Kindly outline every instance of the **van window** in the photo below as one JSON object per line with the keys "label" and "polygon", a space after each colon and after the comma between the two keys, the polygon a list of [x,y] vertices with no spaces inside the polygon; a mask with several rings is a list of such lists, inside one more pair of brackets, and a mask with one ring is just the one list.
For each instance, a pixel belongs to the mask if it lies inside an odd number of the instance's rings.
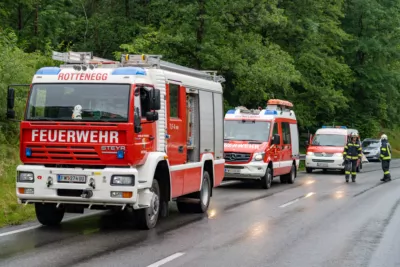
{"label": "van window", "polygon": [[289,123],[287,122],[282,122],[282,132],[283,144],[291,144],[290,127]]}
{"label": "van window", "polygon": [[272,135],[274,136],[275,134],[279,134],[278,129],[278,123],[275,122],[274,124],[273,131]]}

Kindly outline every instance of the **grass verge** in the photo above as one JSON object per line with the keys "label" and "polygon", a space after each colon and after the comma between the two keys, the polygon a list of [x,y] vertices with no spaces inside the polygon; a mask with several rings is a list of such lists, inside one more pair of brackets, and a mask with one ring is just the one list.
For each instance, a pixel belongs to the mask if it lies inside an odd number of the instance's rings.
{"label": "grass verge", "polygon": [[388,136],[388,140],[392,148],[392,157],[395,158],[400,158],[400,127],[393,130],[388,130],[381,132],[384,133]]}
{"label": "grass verge", "polygon": [[16,167],[19,163],[19,159],[18,148],[11,148],[4,145],[0,145],[0,216],[0,227],[3,227],[7,225],[16,225],[32,219],[35,217],[33,206],[29,205],[25,206],[17,203],[15,183]]}

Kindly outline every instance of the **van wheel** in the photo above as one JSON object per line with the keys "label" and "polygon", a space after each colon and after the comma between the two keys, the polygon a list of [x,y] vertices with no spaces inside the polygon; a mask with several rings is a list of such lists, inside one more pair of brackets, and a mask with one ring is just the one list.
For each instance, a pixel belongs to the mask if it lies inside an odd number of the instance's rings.
{"label": "van wheel", "polygon": [[137,215],[137,226],[139,229],[148,230],[154,228],[156,225],[159,217],[160,209],[160,190],[158,181],[154,178],[153,181],[151,189],[150,189],[154,194],[150,204],[150,207],[142,209],[137,210],[135,211]]}
{"label": "van wheel", "polygon": [[286,179],[287,183],[292,184],[294,183],[296,174],[295,167],[295,165],[292,165],[291,172],[287,175]]}
{"label": "van wheel", "polygon": [[195,196],[196,203],[191,203],[177,200],[177,207],[180,213],[205,213],[208,209],[210,203],[211,195],[211,181],[210,176],[208,172],[204,170],[203,175],[202,186],[200,191],[196,193],[196,198]]}
{"label": "van wheel", "polygon": [[306,172],[308,173],[312,173],[313,169],[311,168],[306,167]]}
{"label": "van wheel", "polygon": [[270,167],[267,167],[266,173],[265,174],[261,179],[261,187],[264,189],[269,189],[271,187],[272,181],[272,171]]}
{"label": "van wheel", "polygon": [[57,204],[49,203],[44,204],[40,203],[35,203],[35,208],[36,216],[38,220],[42,225],[49,226],[55,226],[59,224],[62,220],[66,211],[62,208],[57,208],[56,205]]}

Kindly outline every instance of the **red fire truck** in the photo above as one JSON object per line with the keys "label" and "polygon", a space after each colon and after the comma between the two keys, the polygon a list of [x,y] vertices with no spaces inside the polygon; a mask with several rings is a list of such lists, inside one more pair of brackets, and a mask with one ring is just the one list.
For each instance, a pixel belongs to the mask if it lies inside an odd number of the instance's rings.
{"label": "red fire truck", "polygon": [[[223,142],[223,105],[222,86],[223,78],[213,73],[188,68],[160,60],[161,56],[148,55],[123,55],[120,62],[93,57],[91,52],[71,52],[63,53],[53,52],[53,59],[65,62],[59,67],[44,67],[37,71],[31,84],[24,119],[20,125],[20,157],[23,164],[17,167],[17,177],[16,192],[19,203],[35,205],[37,219],[44,225],[55,225],[61,222],[65,213],[83,213],[85,209],[112,209],[133,211],[138,228],[149,229],[154,228],[160,216],[168,216],[168,202],[175,200],[180,212],[193,212],[204,213],[208,208],[213,187],[220,185],[224,175]],[[7,100],[7,115],[10,120],[15,117],[14,106],[15,89],[9,86]]]}

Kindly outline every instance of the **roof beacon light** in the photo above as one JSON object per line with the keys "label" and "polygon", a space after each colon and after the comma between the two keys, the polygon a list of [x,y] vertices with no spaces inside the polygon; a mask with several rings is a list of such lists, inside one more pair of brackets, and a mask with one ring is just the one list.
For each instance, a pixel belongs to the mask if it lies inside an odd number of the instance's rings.
{"label": "roof beacon light", "polygon": [[289,108],[293,108],[293,104],[290,102],[285,100],[275,99],[270,99],[269,101],[268,99],[267,105],[274,105],[281,106]]}

